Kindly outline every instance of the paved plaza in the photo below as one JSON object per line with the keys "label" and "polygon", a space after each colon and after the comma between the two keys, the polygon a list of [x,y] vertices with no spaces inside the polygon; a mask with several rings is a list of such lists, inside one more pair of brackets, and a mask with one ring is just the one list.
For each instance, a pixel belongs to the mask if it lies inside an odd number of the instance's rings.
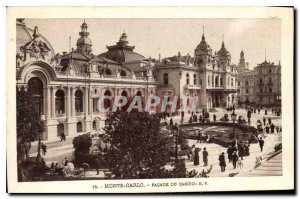
{"label": "paved plaza", "polygon": [[[281,141],[281,135],[276,134],[267,134],[265,138],[264,137],[265,144],[263,152],[261,152],[258,143],[250,144],[250,156],[245,156],[243,162],[243,169],[233,169],[232,163],[229,163],[227,157],[227,149],[217,144],[213,143],[199,143],[195,140],[188,140],[189,147],[190,146],[194,145],[198,148],[203,149],[199,152],[200,158],[200,165],[194,166],[193,162],[186,160],[186,166],[189,171],[194,169],[200,172],[204,169],[205,170],[209,169],[212,164],[212,169],[209,175],[211,177],[245,176],[254,176],[257,174],[262,173],[270,168],[272,168],[266,172],[268,175],[272,175],[274,170],[274,175],[277,175],[281,170],[278,165],[276,166],[270,167],[270,164],[281,161],[280,154],[278,157],[274,157],[274,160],[270,160],[262,165],[254,171],[252,171],[255,166],[257,157],[267,158],[269,156],[273,153],[275,144],[280,143]],[[46,156],[44,156],[47,165],[50,165],[54,161],[61,161],[67,156],[70,160],[74,155],[74,150],[72,142],[73,138],[69,137],[65,142],[60,142],[59,137],[56,142],[46,143],[48,147]],[[275,126],[281,126],[281,117],[276,116],[272,115],[269,109],[268,115],[264,115],[264,111],[259,112],[261,114],[253,113],[251,119],[251,125],[255,126],[258,119],[262,120],[263,117],[270,117]],[[221,172],[218,159],[219,155],[224,151],[226,158],[226,164],[227,164],[225,172]],[[210,113],[210,120],[215,113],[218,121],[226,112],[229,116],[232,112],[230,111],[226,111],[222,109],[216,109],[216,112]],[[205,146],[209,154],[208,159],[208,166],[204,167],[202,159],[202,151]],[[100,175],[96,175],[96,171],[91,171],[86,174],[86,177],[91,177],[100,178],[104,177],[103,172],[100,172]],[[247,114],[245,109],[238,109],[234,112],[239,116],[243,116],[245,119]],[[37,144],[33,143],[30,156],[34,157],[36,156]],[[180,123],[180,116],[174,116],[173,119],[174,123]],[[185,114],[184,122],[187,123],[191,114]],[[252,174],[249,174],[251,170]],[[169,122],[170,117],[167,121]]]}

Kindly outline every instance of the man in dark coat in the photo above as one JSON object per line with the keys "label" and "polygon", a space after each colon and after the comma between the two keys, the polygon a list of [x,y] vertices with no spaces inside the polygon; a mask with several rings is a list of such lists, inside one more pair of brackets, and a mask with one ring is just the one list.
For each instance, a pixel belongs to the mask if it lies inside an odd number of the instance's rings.
{"label": "man in dark coat", "polygon": [[222,152],[222,153],[219,157],[219,164],[221,168],[221,172],[225,172],[226,163],[225,160],[224,152]]}
{"label": "man in dark coat", "polygon": [[245,151],[244,148],[243,144],[239,144],[238,151],[238,155],[241,159],[242,160],[243,160],[244,152]]}
{"label": "man in dark coat", "polygon": [[203,151],[202,155],[203,153],[203,158],[204,166],[207,166],[208,162],[208,151],[207,153],[205,146]]}
{"label": "man in dark coat", "polygon": [[271,133],[274,133],[275,127],[276,126],[272,123],[270,126],[271,130]]}
{"label": "man in dark coat", "polygon": [[217,115],[213,114],[213,119],[215,123],[216,121],[216,116]]}
{"label": "man in dark coat", "polygon": [[228,146],[230,147],[227,149],[228,159],[230,163],[232,160],[232,152],[233,154],[232,146]]}
{"label": "man in dark coat", "polygon": [[266,118],[264,116],[263,119],[264,127],[266,124]]}
{"label": "man in dark coat", "polygon": [[45,156],[47,151],[47,146],[43,143],[42,142],[41,146],[44,157]]}
{"label": "man in dark coat", "polygon": [[238,158],[238,156],[236,152],[233,152],[232,157],[232,161],[234,169],[236,169],[236,165]]}
{"label": "man in dark coat", "polygon": [[197,134],[198,138],[197,143],[200,142],[201,144],[202,139],[201,141],[202,135],[200,131],[198,131],[198,136]]}
{"label": "man in dark coat", "polygon": [[271,124],[271,118],[269,116],[268,121],[268,123]]}
{"label": "man in dark coat", "polygon": [[259,144],[261,151],[262,152],[263,151],[264,141],[262,138],[263,137],[260,137]]}

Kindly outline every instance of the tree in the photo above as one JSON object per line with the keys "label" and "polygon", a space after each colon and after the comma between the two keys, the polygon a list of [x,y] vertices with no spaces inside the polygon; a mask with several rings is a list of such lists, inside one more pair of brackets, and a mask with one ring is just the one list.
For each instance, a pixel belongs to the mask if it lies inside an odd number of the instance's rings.
{"label": "tree", "polygon": [[147,112],[116,112],[108,115],[107,124],[104,130],[106,131],[110,145],[110,149],[108,150],[109,166],[110,171],[115,175],[115,178],[129,179],[136,178],[158,178],[164,175],[166,171],[164,167],[169,161],[169,156],[167,148],[167,138],[160,133],[160,119],[156,114],[151,115]]}
{"label": "tree", "polygon": [[30,95],[31,94],[23,89],[19,90],[17,88],[16,99],[17,111],[16,115],[17,121],[17,154],[18,162],[22,162],[24,160],[28,157],[28,153],[31,146],[31,142],[35,140],[44,130],[44,123],[41,119],[41,116],[34,108]]}

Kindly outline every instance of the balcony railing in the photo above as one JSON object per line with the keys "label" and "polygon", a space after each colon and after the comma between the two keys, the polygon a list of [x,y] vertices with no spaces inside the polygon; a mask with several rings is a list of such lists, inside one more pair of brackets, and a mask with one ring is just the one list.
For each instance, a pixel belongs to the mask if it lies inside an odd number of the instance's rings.
{"label": "balcony railing", "polygon": [[158,85],[158,88],[164,88],[169,89],[173,89],[173,86],[169,84],[165,84],[161,85]]}
{"label": "balcony railing", "polygon": [[187,85],[183,86],[187,89],[190,89],[197,90],[201,89],[201,85]]}

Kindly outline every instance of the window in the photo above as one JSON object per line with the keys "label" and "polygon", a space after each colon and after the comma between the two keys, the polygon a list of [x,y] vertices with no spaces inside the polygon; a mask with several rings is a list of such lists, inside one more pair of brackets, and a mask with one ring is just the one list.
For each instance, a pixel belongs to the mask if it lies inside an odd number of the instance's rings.
{"label": "window", "polygon": [[259,80],[260,83],[263,83],[263,81],[261,77]]}
{"label": "window", "polygon": [[61,113],[65,113],[65,102],[64,98],[65,96],[63,91],[62,90],[58,90],[55,95],[56,96],[55,99],[55,105],[56,113],[61,114]]}
{"label": "window", "polygon": [[272,83],[272,77],[269,77],[269,83]]}
{"label": "window", "polygon": [[238,86],[240,86],[240,81],[238,81]]}
{"label": "window", "polygon": [[63,123],[59,123],[57,126],[57,136],[61,136],[62,133],[64,133],[64,124]]}
{"label": "window", "polygon": [[189,79],[189,73],[187,73],[186,76],[186,83],[188,86],[190,82]]}
{"label": "window", "polygon": [[82,131],[82,123],[81,122],[77,122],[76,126],[77,128],[77,133],[83,132]]}
{"label": "window", "polygon": [[120,74],[122,77],[126,76],[126,73],[123,69],[120,73]]}
{"label": "window", "polygon": [[231,78],[231,87],[233,87],[233,82],[234,82],[233,78]]}
{"label": "window", "polygon": [[77,90],[75,93],[75,111],[78,112],[83,112],[83,94],[81,90]]}
{"label": "window", "polygon": [[269,92],[272,93],[272,88],[269,88]]}
{"label": "window", "polygon": [[249,84],[249,82],[247,81],[245,83],[247,87]]}
{"label": "window", "polygon": [[[104,104],[104,109],[111,107],[111,101],[112,100],[108,99],[108,97],[106,97],[103,102]],[[111,92],[108,90],[107,89],[104,93],[104,96],[111,96]]]}
{"label": "window", "polygon": [[208,88],[210,85],[210,76],[208,76]]}
{"label": "window", "polygon": [[223,78],[221,76],[220,82],[220,86],[223,87]]}
{"label": "window", "polygon": [[250,93],[249,92],[248,88],[247,90],[246,88],[246,94]]}
{"label": "window", "polygon": [[197,85],[197,76],[198,75],[194,74],[194,85]]}
{"label": "window", "polygon": [[105,71],[106,75],[112,75],[112,74],[111,70],[107,68]]}
{"label": "window", "polygon": [[200,79],[200,84],[202,87],[202,79]]}
{"label": "window", "polygon": [[168,83],[168,73],[164,73],[163,76],[163,81],[166,86]]}
{"label": "window", "polygon": [[272,69],[269,69],[269,73],[271,74],[272,73]]}
{"label": "window", "polygon": [[218,76],[216,76],[215,79],[215,87],[218,87],[219,85],[218,80]]}
{"label": "window", "polygon": [[93,130],[96,130],[96,121],[94,119],[92,126]]}

